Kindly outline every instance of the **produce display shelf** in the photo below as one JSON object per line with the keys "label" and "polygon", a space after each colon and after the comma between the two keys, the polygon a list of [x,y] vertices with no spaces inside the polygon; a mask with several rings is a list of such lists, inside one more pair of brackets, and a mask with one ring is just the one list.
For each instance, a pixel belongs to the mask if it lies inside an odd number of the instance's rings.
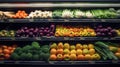
{"label": "produce display shelf", "polygon": [[24,64],[37,65],[48,65],[48,63],[44,61],[0,61],[0,64]]}
{"label": "produce display shelf", "polygon": [[32,38],[28,37],[0,37],[0,40],[3,41],[35,41],[33,40],[42,41],[70,41],[68,40],[73,41],[87,40],[92,40],[90,41],[99,40],[120,40],[120,37],[53,37],[55,36],[48,37],[44,36],[42,37],[30,37]]}
{"label": "produce display shelf", "polygon": [[9,19],[5,20],[0,20],[0,23],[3,23],[1,22],[6,23],[11,23],[9,22],[16,23],[26,23],[35,22],[39,23],[46,22],[95,22],[99,23],[104,22],[115,23],[119,23],[120,21],[120,19]]}
{"label": "produce display shelf", "polygon": [[118,61],[111,61],[107,60],[109,61],[47,61],[49,62],[41,61],[0,61],[0,64],[22,64],[35,65],[76,65],[89,64],[112,64],[110,63],[115,64],[120,64],[120,63],[119,59]]}
{"label": "produce display shelf", "polygon": [[82,2],[118,2],[120,0],[16,0],[18,1],[14,0],[2,0],[4,1],[0,0],[0,2],[10,2],[8,3],[17,2],[79,2],[77,1]]}

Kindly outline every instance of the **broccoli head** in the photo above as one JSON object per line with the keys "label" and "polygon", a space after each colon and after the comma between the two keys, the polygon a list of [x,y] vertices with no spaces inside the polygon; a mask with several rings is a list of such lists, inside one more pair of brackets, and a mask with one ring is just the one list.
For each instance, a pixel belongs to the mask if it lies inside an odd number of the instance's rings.
{"label": "broccoli head", "polygon": [[49,53],[49,48],[42,48],[42,52],[47,53]]}
{"label": "broccoli head", "polygon": [[23,52],[27,53],[29,49],[30,50],[32,47],[29,45],[27,45],[22,48]]}
{"label": "broccoli head", "polygon": [[45,61],[48,61],[50,54],[49,53],[45,53],[43,57]]}
{"label": "broccoli head", "polygon": [[40,46],[38,42],[32,42],[32,49],[36,49],[39,50],[40,48]]}
{"label": "broccoli head", "polygon": [[26,53],[22,53],[20,56],[20,60],[26,60],[27,56],[27,54]]}
{"label": "broccoli head", "polygon": [[10,57],[11,57],[12,60],[19,60],[20,57],[19,56],[17,53],[12,53]]}
{"label": "broccoli head", "polygon": [[32,56],[34,56],[30,53],[28,53],[27,52],[26,57],[27,55],[26,60],[32,60]]}
{"label": "broccoli head", "polygon": [[40,60],[43,60],[44,58],[45,53],[41,52],[39,55]]}
{"label": "broccoli head", "polygon": [[39,60],[40,59],[38,54],[34,54],[36,55],[33,55],[32,60]]}

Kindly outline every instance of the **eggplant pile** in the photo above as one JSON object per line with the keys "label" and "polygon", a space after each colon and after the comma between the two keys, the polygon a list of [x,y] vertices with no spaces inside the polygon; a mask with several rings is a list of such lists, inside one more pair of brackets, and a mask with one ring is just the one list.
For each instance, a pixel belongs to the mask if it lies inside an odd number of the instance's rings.
{"label": "eggplant pile", "polygon": [[54,35],[55,25],[53,24],[51,24],[50,27],[34,27],[36,28],[30,27],[32,28],[27,27],[23,27],[20,29],[16,31],[16,37],[34,37],[47,36],[53,36]]}
{"label": "eggplant pile", "polygon": [[116,30],[109,26],[107,27],[105,27],[101,25],[98,26],[93,28],[95,28],[95,33],[96,31],[97,36],[108,36],[112,37],[117,36],[117,34]]}

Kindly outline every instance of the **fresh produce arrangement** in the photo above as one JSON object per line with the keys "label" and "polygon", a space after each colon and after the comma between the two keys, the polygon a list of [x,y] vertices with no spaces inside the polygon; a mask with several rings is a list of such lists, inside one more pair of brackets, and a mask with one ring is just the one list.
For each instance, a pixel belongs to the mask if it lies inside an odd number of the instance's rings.
{"label": "fresh produce arrangement", "polygon": [[16,31],[16,37],[34,37],[47,36],[53,36],[54,34],[55,26],[56,25],[52,24],[48,27],[38,27],[32,28],[34,27],[31,28],[27,27],[23,27],[20,29]]}
{"label": "fresh produce arrangement", "polygon": [[15,19],[17,18],[20,19],[25,18],[29,15],[23,10],[18,10],[18,12],[13,16],[11,17]]}
{"label": "fresh produce arrangement", "polygon": [[89,36],[87,37],[92,36],[96,36],[95,30],[91,28],[88,26],[69,26],[61,25],[57,25],[56,27],[55,36],[68,36],[66,37],[70,36],[69,37],[82,36]]}
{"label": "fresh produce arrangement", "polygon": [[116,31],[118,36],[120,36],[120,29],[117,29]]}
{"label": "fresh produce arrangement", "polygon": [[110,9],[96,9],[88,10],[74,9],[57,9],[52,11],[48,11],[36,10],[29,13],[30,14],[27,13],[23,10],[17,10],[19,11],[15,14],[14,12],[10,12],[6,11],[8,12],[2,11],[0,11],[0,20],[3,19],[12,18],[16,19],[16,18],[20,19],[25,18],[38,18],[45,19],[49,19],[56,18],[54,19],[59,18],[66,18],[67,19],[76,18],[80,19],[78,18],[94,18],[101,19],[116,18],[120,18],[120,9],[117,9],[117,10],[113,8],[108,8]]}
{"label": "fresh produce arrangement", "polygon": [[60,43],[52,43],[50,46],[50,60],[54,60],[53,61],[57,60],[61,61],[60,60],[70,61],[69,60],[73,61],[77,60],[81,61],[79,60],[100,60],[101,59],[101,55],[100,57],[99,52],[98,54],[94,48],[94,45],[92,44],[84,44],[78,43],[73,45],[72,43],[72,45],[68,43],[58,42]]}
{"label": "fresh produce arrangement", "polygon": [[52,18],[52,11],[47,11],[37,10],[33,11],[35,12],[30,12],[29,16],[26,17],[28,18]]}
{"label": "fresh produce arrangement", "polygon": [[49,55],[49,46],[47,45],[43,45],[43,46],[37,42],[32,42],[31,45],[26,45],[23,47],[17,47],[13,53],[12,53],[10,57],[11,57],[11,60],[25,60],[34,61],[43,60],[48,61],[50,53]]}
{"label": "fresh produce arrangement", "polygon": [[1,30],[0,33],[0,37],[14,37],[15,35],[15,31],[13,30],[8,30],[10,31],[6,30]]}
{"label": "fresh produce arrangement", "polygon": [[[108,42],[104,42],[98,41],[99,42],[95,42],[95,50],[100,54],[104,61],[105,60],[109,60],[107,59],[112,60],[116,60],[120,59],[120,53],[117,51],[119,51],[118,47],[114,47],[113,48],[113,44],[115,46],[115,44],[113,43]],[[112,46],[111,47],[111,45],[112,45]],[[114,55],[114,53],[115,53],[115,54]]]}
{"label": "fresh produce arrangement", "polygon": [[9,60],[11,55],[17,47],[17,45],[13,44],[15,45],[10,46],[2,45],[0,45],[0,60]]}
{"label": "fresh produce arrangement", "polygon": [[109,36],[110,37],[117,36],[117,33],[115,29],[109,26],[107,27],[100,25],[99,26],[95,26],[94,28],[97,36],[105,36],[105,37]]}

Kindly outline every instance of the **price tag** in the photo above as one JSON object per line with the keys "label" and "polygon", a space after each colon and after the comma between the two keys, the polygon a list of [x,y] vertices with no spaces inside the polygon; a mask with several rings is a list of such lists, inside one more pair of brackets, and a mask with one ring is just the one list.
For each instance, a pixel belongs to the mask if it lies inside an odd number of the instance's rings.
{"label": "price tag", "polygon": [[63,21],[68,22],[70,21],[66,19]]}
{"label": "price tag", "polygon": [[36,40],[41,40],[41,37],[36,37]]}
{"label": "price tag", "polygon": [[74,38],[70,38],[70,40],[76,40]]}
{"label": "price tag", "polygon": [[107,20],[101,19],[102,22],[105,22]]}
{"label": "price tag", "polygon": [[48,21],[52,21],[52,19],[48,19]]}
{"label": "price tag", "polygon": [[14,20],[13,19],[9,19],[9,22],[14,22]]}
{"label": "price tag", "polygon": [[54,61],[49,61],[49,64],[54,64]]}
{"label": "price tag", "polygon": [[89,61],[89,64],[95,64],[95,61]]}
{"label": "price tag", "polygon": [[12,36],[11,40],[15,40],[14,36],[13,38]]}
{"label": "price tag", "polygon": [[0,22],[4,22],[4,20],[1,20]]}
{"label": "price tag", "polygon": [[29,22],[33,22],[35,20],[33,19],[29,19]]}
{"label": "price tag", "polygon": [[81,37],[80,40],[85,40],[85,38]]}
{"label": "price tag", "polygon": [[64,40],[69,40],[69,38],[68,37],[64,37]]}

